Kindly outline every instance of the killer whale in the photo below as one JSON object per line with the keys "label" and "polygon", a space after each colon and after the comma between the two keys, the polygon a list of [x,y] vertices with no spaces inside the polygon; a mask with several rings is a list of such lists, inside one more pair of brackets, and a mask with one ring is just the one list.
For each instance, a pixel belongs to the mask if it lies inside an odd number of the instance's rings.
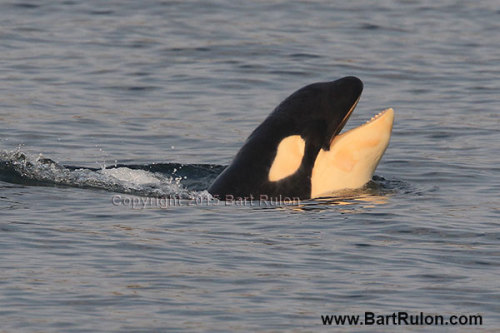
{"label": "killer whale", "polygon": [[[304,199],[328,196],[338,190],[360,188],[369,181],[389,143],[394,117],[394,110],[385,109],[365,124],[345,132],[340,133],[358,103],[363,87],[362,81],[354,77],[347,77],[336,81],[311,84],[298,90],[287,98],[253,131],[228,167],[220,165],[188,165],[176,163],[141,165],[116,165],[98,168],[61,165],[41,156],[32,158],[19,151],[0,155],[0,179],[10,182],[28,184],[58,184],[83,187],[102,187],[116,191],[116,174],[110,174],[113,179],[108,183],[101,178],[104,169],[122,168],[137,169],[184,178],[183,184],[190,190],[201,191],[207,190],[214,198],[224,200],[229,196],[233,199],[244,198],[262,200],[269,196],[270,200],[281,198]],[[88,171],[100,172],[96,176]],[[158,195],[155,189],[153,196]]]}
{"label": "killer whale", "polygon": [[393,109],[386,109],[361,126],[340,134],[360,98],[363,88],[362,80],[349,76],[334,81],[314,83],[299,89],[278,105],[274,110],[250,135],[231,163],[215,180],[207,190],[215,197],[224,200],[230,197],[272,197],[285,196],[303,199],[321,197],[343,189],[353,189],[361,187],[369,181],[389,143],[394,117]]}

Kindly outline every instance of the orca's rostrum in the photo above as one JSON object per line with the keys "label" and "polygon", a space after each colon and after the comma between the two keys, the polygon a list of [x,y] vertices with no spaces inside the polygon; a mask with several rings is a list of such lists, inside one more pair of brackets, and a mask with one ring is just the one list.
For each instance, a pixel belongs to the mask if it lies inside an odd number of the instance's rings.
{"label": "orca's rostrum", "polygon": [[304,199],[326,196],[336,191],[361,187],[369,181],[389,143],[395,112],[390,108],[382,111],[365,124],[341,134],[339,134],[358,103],[363,87],[361,80],[352,76],[329,82],[315,83],[301,88],[283,101],[250,135],[231,163],[216,179],[208,190],[214,196],[223,200],[229,197],[272,197],[285,196]]}

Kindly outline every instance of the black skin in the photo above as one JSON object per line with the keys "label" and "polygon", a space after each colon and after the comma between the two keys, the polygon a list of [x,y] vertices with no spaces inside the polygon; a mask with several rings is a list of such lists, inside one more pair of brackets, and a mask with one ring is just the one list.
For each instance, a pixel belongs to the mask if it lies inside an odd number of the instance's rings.
{"label": "black skin", "polygon": [[[340,132],[351,113],[361,94],[363,87],[362,81],[355,77],[345,77],[336,81],[316,83],[303,87],[284,100],[250,135],[231,163],[216,179],[208,190],[213,196],[221,200],[229,200],[233,198],[254,198],[258,199],[264,196],[275,198],[279,196],[304,199],[310,198],[312,169],[317,155],[321,148],[329,150],[331,139]],[[300,135],[305,141],[305,153],[299,168],[294,174],[275,182],[268,181],[268,174],[275,157],[279,143],[285,138],[292,135]]]}

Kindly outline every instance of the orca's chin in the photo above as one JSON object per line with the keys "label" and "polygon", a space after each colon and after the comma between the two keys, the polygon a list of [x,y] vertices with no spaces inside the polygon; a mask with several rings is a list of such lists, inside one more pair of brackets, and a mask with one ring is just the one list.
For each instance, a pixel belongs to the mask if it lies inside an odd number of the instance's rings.
{"label": "orca's chin", "polygon": [[348,189],[353,189],[361,187],[370,180],[377,166],[389,143],[394,119],[394,112],[392,108],[389,108],[372,117],[369,121],[357,127],[335,136],[330,145],[329,150],[320,150],[315,161],[311,178],[311,198],[320,197],[339,190]]}

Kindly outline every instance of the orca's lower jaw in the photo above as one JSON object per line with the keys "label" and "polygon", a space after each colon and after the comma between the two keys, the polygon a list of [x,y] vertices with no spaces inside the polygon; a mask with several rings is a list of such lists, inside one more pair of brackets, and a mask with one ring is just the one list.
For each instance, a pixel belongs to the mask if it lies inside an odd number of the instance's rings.
{"label": "orca's lower jaw", "polygon": [[[392,107],[381,112],[364,124],[341,134],[334,136],[330,144],[329,150],[321,149],[316,158],[313,168],[311,178],[311,198],[321,197],[343,189],[354,189],[359,188],[366,184],[371,178],[389,143],[394,117],[394,112]],[[356,102],[346,116],[345,120],[346,122],[357,103]]]}

